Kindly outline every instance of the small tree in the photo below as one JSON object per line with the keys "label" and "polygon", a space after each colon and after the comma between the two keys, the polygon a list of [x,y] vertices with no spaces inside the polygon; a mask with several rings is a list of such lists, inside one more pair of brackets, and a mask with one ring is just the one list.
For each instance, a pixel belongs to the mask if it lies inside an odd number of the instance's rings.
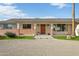
{"label": "small tree", "polygon": [[6,32],[5,35],[9,37],[13,37],[12,38],[16,37],[16,34],[11,32]]}

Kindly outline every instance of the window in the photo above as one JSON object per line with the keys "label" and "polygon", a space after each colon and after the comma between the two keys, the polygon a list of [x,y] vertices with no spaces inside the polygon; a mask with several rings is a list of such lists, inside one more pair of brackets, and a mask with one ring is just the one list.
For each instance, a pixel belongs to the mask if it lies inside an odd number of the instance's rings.
{"label": "window", "polygon": [[3,29],[12,29],[16,27],[16,24],[3,24]]}
{"label": "window", "polygon": [[54,26],[53,30],[56,31],[65,31],[65,24],[54,24]]}
{"label": "window", "polygon": [[23,24],[23,29],[31,29],[31,24]]}

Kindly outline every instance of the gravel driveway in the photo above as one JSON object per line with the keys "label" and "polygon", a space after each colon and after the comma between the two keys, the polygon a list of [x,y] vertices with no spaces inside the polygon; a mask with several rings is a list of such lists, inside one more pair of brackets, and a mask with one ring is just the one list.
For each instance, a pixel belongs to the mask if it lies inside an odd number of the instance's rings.
{"label": "gravel driveway", "polygon": [[0,55],[7,56],[64,56],[62,55],[67,56],[76,56],[74,55],[78,56],[77,55],[79,56],[79,41],[65,40],[59,40],[51,39],[53,40],[49,39],[42,39],[38,40],[0,40]]}

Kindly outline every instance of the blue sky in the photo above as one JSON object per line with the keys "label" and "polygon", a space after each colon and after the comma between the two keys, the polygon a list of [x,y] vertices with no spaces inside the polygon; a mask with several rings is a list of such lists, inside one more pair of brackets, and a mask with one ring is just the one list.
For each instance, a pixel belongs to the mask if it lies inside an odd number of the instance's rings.
{"label": "blue sky", "polygon": [[[17,4],[13,3],[0,3],[0,20],[4,19],[15,18],[71,18],[72,16],[72,10],[71,12],[72,8],[72,4],[70,3],[65,3],[67,4],[61,3],[15,3]],[[79,7],[79,4],[76,3],[75,6],[75,12],[76,18],[79,18],[79,9],[78,11]]]}

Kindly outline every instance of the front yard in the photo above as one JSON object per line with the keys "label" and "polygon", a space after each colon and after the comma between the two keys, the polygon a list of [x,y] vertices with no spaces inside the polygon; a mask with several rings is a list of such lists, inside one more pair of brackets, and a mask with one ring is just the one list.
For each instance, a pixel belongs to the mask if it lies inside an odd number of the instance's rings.
{"label": "front yard", "polygon": [[55,35],[57,36],[53,36],[54,38],[63,40],[79,40],[79,36],[72,37],[68,39],[67,38],[67,36],[65,35],[57,35],[59,36]]}
{"label": "front yard", "polygon": [[33,40],[34,37],[32,36],[20,36],[12,37],[4,36],[0,36],[0,40],[7,40],[18,39],[24,39],[29,40]]}

